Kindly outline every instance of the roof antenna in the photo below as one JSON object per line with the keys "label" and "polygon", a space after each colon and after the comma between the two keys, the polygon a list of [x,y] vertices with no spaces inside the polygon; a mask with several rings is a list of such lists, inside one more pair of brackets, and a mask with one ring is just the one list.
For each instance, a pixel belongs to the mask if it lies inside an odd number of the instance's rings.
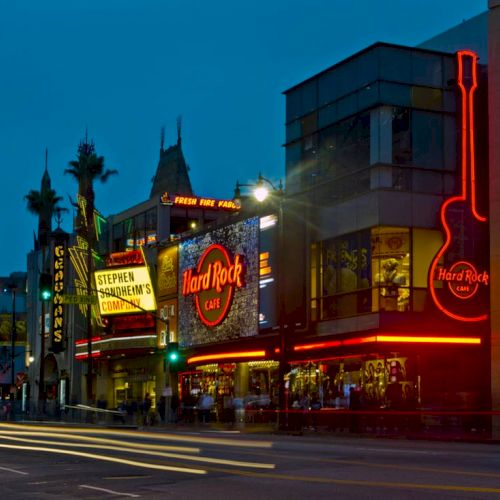
{"label": "roof antenna", "polygon": [[45,171],[48,171],[48,148],[46,148],[45,151]]}
{"label": "roof antenna", "polygon": [[177,118],[177,144],[180,145],[181,143],[181,137],[182,121],[182,117],[180,114]]}
{"label": "roof antenna", "polygon": [[160,153],[163,152],[164,145],[165,133],[165,126],[163,126],[161,127],[160,138]]}

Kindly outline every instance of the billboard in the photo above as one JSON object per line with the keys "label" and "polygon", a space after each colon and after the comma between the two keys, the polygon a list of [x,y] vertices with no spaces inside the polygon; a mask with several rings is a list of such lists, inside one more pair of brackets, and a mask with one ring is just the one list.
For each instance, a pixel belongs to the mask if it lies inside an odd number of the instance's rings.
{"label": "billboard", "polygon": [[95,277],[96,287],[98,294],[100,313],[104,315],[128,314],[146,311],[156,311],[156,302],[153,288],[148,268],[145,266],[136,266],[138,267],[117,268],[95,271]]}
{"label": "billboard", "polygon": [[179,246],[179,290],[183,293],[179,293],[179,344],[185,347],[225,341],[258,334],[259,267],[259,218],[255,217],[222,227],[182,242]]}

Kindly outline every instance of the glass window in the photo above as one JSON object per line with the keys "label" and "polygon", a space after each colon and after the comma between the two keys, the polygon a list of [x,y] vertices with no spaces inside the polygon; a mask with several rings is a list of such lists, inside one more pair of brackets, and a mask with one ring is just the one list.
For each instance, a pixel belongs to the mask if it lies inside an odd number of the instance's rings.
{"label": "glass window", "polygon": [[314,133],[317,129],[317,114],[318,113],[314,112],[302,118],[301,122],[301,134],[302,136],[306,136]]}
{"label": "glass window", "polygon": [[442,59],[440,55],[417,51],[412,52],[412,83],[418,85],[422,85],[434,87],[441,87],[443,82],[442,67]]}
{"label": "glass window", "polygon": [[318,123],[319,128],[322,128],[338,121],[337,104],[333,103],[319,110]]}
{"label": "glass window", "polygon": [[454,171],[457,167],[457,154],[458,134],[455,116],[443,115],[444,146],[443,148],[444,164],[444,169]]}
{"label": "glass window", "polygon": [[286,117],[287,123],[297,118],[301,115],[301,96],[300,87],[286,94]]}
{"label": "glass window", "polygon": [[300,120],[294,120],[286,126],[286,142],[288,143],[300,138],[301,134],[301,124]]}
{"label": "glass window", "polygon": [[392,163],[403,165],[407,165],[411,163],[412,155],[411,141],[410,118],[411,114],[409,108],[394,108],[392,122]]}
{"label": "glass window", "polygon": [[318,107],[317,96],[317,80],[313,80],[301,86],[301,105],[300,112],[301,116],[305,114],[309,113],[314,110]]}
{"label": "glass window", "polygon": [[366,52],[357,58],[357,86],[362,87],[370,84],[375,81],[379,79],[379,48],[375,48]]}
{"label": "glass window", "polygon": [[357,110],[357,93],[351,93],[351,94],[341,99],[337,102],[338,114],[338,118],[341,119],[351,115],[355,114]]}
{"label": "glass window", "polygon": [[321,242],[321,290],[322,302],[321,315],[322,319],[350,316],[369,311],[371,306],[369,293],[347,293],[370,288],[370,234],[368,230]]}
{"label": "glass window", "polygon": [[441,194],[443,191],[443,178],[441,173],[434,172],[426,170],[417,169],[413,169],[413,190],[416,192],[426,193]]}
{"label": "glass window", "polygon": [[443,124],[442,115],[423,111],[414,110],[412,113],[412,141],[413,165],[431,168],[443,168]]}
{"label": "glass window", "polygon": [[380,102],[379,89],[379,82],[374,82],[364,86],[359,90],[357,94],[358,100],[358,109],[361,110],[371,107]]}
{"label": "glass window", "polygon": [[411,282],[410,269],[410,239],[409,228],[378,227],[371,230],[371,258],[373,297],[374,304],[378,303],[378,309],[385,311],[408,311],[410,304],[410,286]]}
{"label": "glass window", "polygon": [[443,102],[443,93],[441,89],[428,88],[428,87],[413,86],[411,89],[411,93],[412,107],[431,110],[440,111],[442,110]]}
{"label": "glass window", "polygon": [[337,99],[339,95],[338,90],[338,73],[336,69],[323,74],[319,77],[318,84],[318,101],[321,107],[322,106],[331,102]]}
{"label": "glass window", "polygon": [[325,176],[332,179],[346,175],[369,166],[370,146],[370,116],[368,112],[367,113],[359,114],[354,117],[340,122],[320,132],[319,137],[320,161],[322,168],[326,170]]}
{"label": "glass window", "polygon": [[432,261],[442,244],[442,236],[441,232],[436,230],[422,229],[414,228],[412,242],[413,250],[413,286],[417,288],[427,288],[427,277],[429,268]]}
{"label": "glass window", "polygon": [[390,47],[380,47],[380,79],[398,82],[411,82],[411,52],[407,50]]}
{"label": "glass window", "polygon": [[390,104],[398,106],[409,107],[411,103],[410,92],[411,87],[407,85],[385,82],[381,82],[380,87],[381,99],[382,103],[386,104]]}

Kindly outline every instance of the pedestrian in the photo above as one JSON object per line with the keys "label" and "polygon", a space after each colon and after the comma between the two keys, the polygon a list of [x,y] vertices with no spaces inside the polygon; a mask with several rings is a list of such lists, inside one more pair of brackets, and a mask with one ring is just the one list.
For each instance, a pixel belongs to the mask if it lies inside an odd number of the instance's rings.
{"label": "pedestrian", "polygon": [[166,400],[166,397],[162,395],[159,400],[157,404],[158,412],[161,422],[164,423],[165,421]]}
{"label": "pedestrian", "polygon": [[198,406],[200,413],[200,419],[202,423],[209,423],[210,419],[210,414],[214,404],[214,400],[212,396],[208,393],[203,393],[198,402]]}
{"label": "pedestrian", "polygon": [[172,423],[177,423],[178,417],[178,413],[179,405],[180,403],[178,394],[174,393],[171,397],[170,405],[171,413],[171,419]]}
{"label": "pedestrian", "polygon": [[148,391],[145,395],[142,406],[143,414],[143,424],[146,425],[149,423],[149,414],[152,404],[152,400]]}

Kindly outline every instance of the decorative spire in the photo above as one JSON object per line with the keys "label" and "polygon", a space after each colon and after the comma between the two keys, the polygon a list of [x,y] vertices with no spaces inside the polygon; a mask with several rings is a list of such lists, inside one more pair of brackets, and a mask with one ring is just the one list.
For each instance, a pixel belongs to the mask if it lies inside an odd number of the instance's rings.
{"label": "decorative spire", "polygon": [[163,126],[161,127],[160,136],[160,156],[163,151],[164,147],[165,133],[165,126]]}
{"label": "decorative spire", "polygon": [[51,181],[50,176],[48,172],[48,150],[46,147],[45,154],[45,167],[41,182],[41,193],[44,193],[51,189]]}

